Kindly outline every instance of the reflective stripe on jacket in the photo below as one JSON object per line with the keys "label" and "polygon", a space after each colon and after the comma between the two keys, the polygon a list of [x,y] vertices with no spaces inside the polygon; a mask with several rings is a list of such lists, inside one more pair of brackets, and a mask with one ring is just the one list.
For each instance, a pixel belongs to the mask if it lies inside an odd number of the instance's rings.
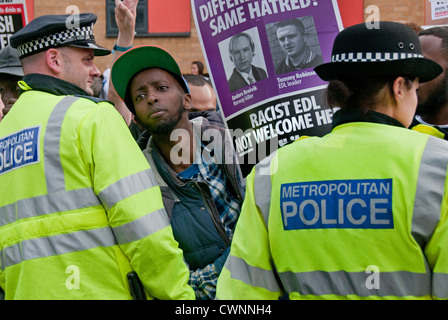
{"label": "reflective stripe on jacket", "polygon": [[217,299],[276,299],[286,294],[293,299],[448,299],[448,210],[447,183],[448,143],[440,139],[394,126],[363,122],[353,122],[338,126],[324,138],[308,138],[284,147],[256,166],[246,181],[246,196],[233,241],[229,257],[218,281]]}
{"label": "reflective stripe on jacket", "polygon": [[3,153],[0,165],[0,285],[6,292],[6,299],[131,299],[126,274],[132,270],[137,272],[149,298],[170,299],[194,299],[194,293],[187,284],[189,273],[173,235],[162,201],[160,191],[150,167],[129,132],[123,120],[108,102],[94,102],[89,99],[70,96],[59,96],[35,90],[30,90],[23,93],[0,128],[0,149]]}

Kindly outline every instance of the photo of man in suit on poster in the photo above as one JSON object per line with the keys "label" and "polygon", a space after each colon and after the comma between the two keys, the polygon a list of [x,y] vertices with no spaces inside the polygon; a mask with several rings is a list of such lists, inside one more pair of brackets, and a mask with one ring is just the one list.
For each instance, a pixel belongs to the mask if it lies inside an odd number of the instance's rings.
{"label": "photo of man in suit on poster", "polygon": [[[260,44],[257,29],[253,29],[250,31],[242,32],[232,36],[228,42],[227,49],[228,60],[230,60],[232,67],[227,66],[226,71],[230,91],[233,92],[261,80],[267,78],[266,69],[263,56],[262,55],[258,56],[256,52],[261,52]],[[225,53],[224,51],[225,44],[221,44],[222,51],[221,53],[224,57]],[[257,44],[254,40],[254,33],[256,36]],[[226,58],[222,60],[225,62]]]}

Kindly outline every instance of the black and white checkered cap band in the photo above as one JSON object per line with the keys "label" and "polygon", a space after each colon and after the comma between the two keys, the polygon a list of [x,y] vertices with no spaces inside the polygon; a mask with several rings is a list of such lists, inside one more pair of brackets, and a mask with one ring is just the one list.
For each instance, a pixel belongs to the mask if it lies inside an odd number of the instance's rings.
{"label": "black and white checkered cap band", "polygon": [[378,62],[393,61],[412,58],[424,58],[423,54],[413,53],[367,53],[361,52],[363,53],[344,53],[333,55],[330,62]]}
{"label": "black and white checkered cap band", "polygon": [[68,29],[62,32],[57,33],[22,44],[17,47],[19,57],[27,55],[35,51],[41,51],[45,49],[62,45],[77,41],[94,40],[93,28],[93,24],[89,26],[85,26],[78,28]]}

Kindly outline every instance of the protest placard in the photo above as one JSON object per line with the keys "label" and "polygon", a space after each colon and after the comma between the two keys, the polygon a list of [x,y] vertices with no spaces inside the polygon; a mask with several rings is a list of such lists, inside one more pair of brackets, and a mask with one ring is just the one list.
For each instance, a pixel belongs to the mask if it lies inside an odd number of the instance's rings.
{"label": "protest placard", "polygon": [[[307,0],[192,0],[192,8],[199,37],[209,72],[218,97],[218,104],[222,111],[227,125],[233,136],[236,150],[244,175],[248,174],[253,165],[278,148],[292,142],[305,135],[312,136],[322,136],[331,130],[333,110],[327,107],[323,96],[327,83],[321,80],[313,70],[316,65],[330,61],[333,40],[342,28],[342,24],[337,1]],[[296,60],[302,60],[302,65],[294,66]],[[299,34],[292,35],[292,29]],[[294,22],[297,27],[290,27]]]}
{"label": "protest placard", "polygon": [[25,0],[0,0],[0,50],[9,44],[9,38],[16,32],[25,26],[28,22],[28,18],[26,10],[26,4]]}

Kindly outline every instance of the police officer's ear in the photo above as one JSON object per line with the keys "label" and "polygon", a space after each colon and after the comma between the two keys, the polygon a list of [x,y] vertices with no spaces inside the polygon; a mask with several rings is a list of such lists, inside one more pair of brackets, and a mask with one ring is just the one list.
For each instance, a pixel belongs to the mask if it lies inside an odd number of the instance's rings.
{"label": "police officer's ear", "polygon": [[398,102],[406,98],[408,95],[412,86],[412,85],[411,81],[406,79],[402,77],[397,77],[394,81],[392,87],[393,93],[396,100]]}
{"label": "police officer's ear", "polygon": [[62,54],[59,50],[54,48],[49,48],[45,53],[45,57],[46,63],[49,69],[56,74],[60,74],[62,71],[62,61],[63,59]]}

